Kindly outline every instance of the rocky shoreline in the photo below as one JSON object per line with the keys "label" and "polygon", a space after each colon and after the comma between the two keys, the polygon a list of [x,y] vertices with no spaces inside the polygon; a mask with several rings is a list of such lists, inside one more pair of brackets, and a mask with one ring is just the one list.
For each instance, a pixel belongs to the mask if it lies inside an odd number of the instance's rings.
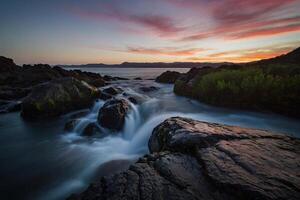
{"label": "rocky shoreline", "polygon": [[294,199],[298,199],[300,194],[300,179],[298,170],[300,165],[300,140],[286,136],[262,130],[251,129],[197,121],[185,118],[175,117],[166,120],[155,128],[149,141],[149,147],[150,153],[141,158],[126,171],[100,179],[89,186],[87,190],[78,195],[72,195],[68,200],[120,199]]}
{"label": "rocky shoreline", "polygon": [[53,67],[47,64],[27,65],[19,66],[14,63],[12,59],[0,56],[0,114],[10,112],[21,111],[23,118],[28,119],[54,117],[67,112],[90,106],[94,102],[95,98],[99,98],[104,97],[98,88],[107,85],[112,81],[121,80],[126,80],[125,78],[106,76],[102,76],[97,73],[85,72],[78,70],[65,70],[57,66]]}
{"label": "rocky shoreline", "polygon": [[[178,117],[174,117],[166,120],[157,126],[153,131],[148,143],[150,153],[141,158],[126,170],[113,175],[102,177],[80,194],[70,196],[68,200],[121,199],[215,199],[299,199],[300,193],[300,176],[299,172],[300,160],[300,139],[267,131],[198,121],[191,119]],[[102,130],[98,127],[109,129],[112,133],[122,130],[127,115],[133,104],[139,104],[143,99],[125,93],[121,88],[109,86],[101,89],[112,81],[125,79],[119,77],[101,76],[100,74],[84,72],[77,70],[68,71],[58,67],[52,67],[48,65],[22,66],[17,66],[11,59],[0,57],[0,113],[21,111],[21,116],[27,120],[34,120],[54,118],[72,111],[90,107],[98,98],[106,101],[98,112],[97,122],[88,124],[82,134],[89,137]],[[157,78],[156,82],[175,83],[175,93],[178,81],[185,80],[184,95],[193,93],[189,86],[193,86],[194,77],[212,70],[212,68],[192,69],[186,74],[168,71]],[[160,88],[153,86],[142,86],[138,88],[145,93],[152,93]],[[76,124],[76,116],[65,125],[65,130],[72,130]]]}

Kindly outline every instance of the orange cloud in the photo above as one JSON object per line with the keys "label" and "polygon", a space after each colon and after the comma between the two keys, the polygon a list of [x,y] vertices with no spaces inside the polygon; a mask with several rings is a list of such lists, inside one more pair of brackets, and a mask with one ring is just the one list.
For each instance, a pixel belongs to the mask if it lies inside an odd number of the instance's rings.
{"label": "orange cloud", "polygon": [[204,51],[204,49],[200,48],[194,48],[180,49],[173,47],[156,48],[152,48],[134,47],[128,47],[127,52],[134,53],[142,54],[155,55],[175,56],[193,56],[199,53]]}
{"label": "orange cloud", "polygon": [[204,57],[192,57],[187,59],[190,61],[211,62],[238,62],[236,63],[243,62],[248,62],[255,61],[263,59],[272,58],[286,53],[289,52],[295,48],[295,46],[288,46],[286,47],[273,47],[258,49],[237,50],[232,51],[222,52],[210,54]]}

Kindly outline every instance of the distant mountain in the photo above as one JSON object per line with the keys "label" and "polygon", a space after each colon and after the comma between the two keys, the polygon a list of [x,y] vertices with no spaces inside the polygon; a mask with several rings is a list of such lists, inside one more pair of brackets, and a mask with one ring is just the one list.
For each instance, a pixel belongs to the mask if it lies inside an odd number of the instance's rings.
{"label": "distant mountain", "polygon": [[165,63],[161,62],[149,63],[143,63],[127,62],[123,62],[125,63],[117,64],[105,64],[101,63],[97,64],[93,64],[73,65],[58,65],[61,67],[79,68],[83,68],[87,67],[87,68],[91,67],[108,68],[106,67],[113,68],[191,68],[195,67],[200,68],[205,66],[218,67],[222,65],[230,65],[234,63],[225,62],[217,63],[210,63],[206,62],[202,63],[188,62],[181,62]]}
{"label": "distant mountain", "polygon": [[286,54],[281,55],[276,57],[262,60],[258,61],[251,62],[252,65],[252,63],[257,64],[291,64],[295,64],[300,65],[300,47]]}

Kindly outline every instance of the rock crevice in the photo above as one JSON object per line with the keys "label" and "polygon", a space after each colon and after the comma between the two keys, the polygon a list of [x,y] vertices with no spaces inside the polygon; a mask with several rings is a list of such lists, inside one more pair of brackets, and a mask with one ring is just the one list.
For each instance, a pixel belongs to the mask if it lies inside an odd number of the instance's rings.
{"label": "rock crevice", "polygon": [[108,190],[104,192],[103,188],[93,190],[94,195],[89,195],[90,189],[78,195],[74,195],[69,199],[80,199],[84,200],[97,199],[178,199],[212,199],[216,200],[227,199],[264,199],[268,200],[291,199],[298,199],[300,195],[300,179],[298,171],[300,164],[300,139],[261,130],[237,127],[197,121],[190,119],[175,117],[166,120],[154,129],[148,145],[151,153],[141,158],[126,171],[112,176],[101,178],[106,181]]}

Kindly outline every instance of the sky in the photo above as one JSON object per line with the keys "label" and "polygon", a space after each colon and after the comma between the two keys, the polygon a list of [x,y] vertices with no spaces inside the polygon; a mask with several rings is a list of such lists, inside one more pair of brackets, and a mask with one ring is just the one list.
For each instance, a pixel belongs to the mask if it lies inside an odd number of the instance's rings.
{"label": "sky", "polygon": [[227,61],[234,62],[245,62],[268,58],[286,53],[300,46],[300,0],[96,0],[53,0],[49,1],[43,0],[28,0],[24,1],[8,0],[0,0],[0,55],[12,58],[18,64],[46,63],[51,64],[76,64],[97,63],[116,64],[124,62],[219,62]]}

